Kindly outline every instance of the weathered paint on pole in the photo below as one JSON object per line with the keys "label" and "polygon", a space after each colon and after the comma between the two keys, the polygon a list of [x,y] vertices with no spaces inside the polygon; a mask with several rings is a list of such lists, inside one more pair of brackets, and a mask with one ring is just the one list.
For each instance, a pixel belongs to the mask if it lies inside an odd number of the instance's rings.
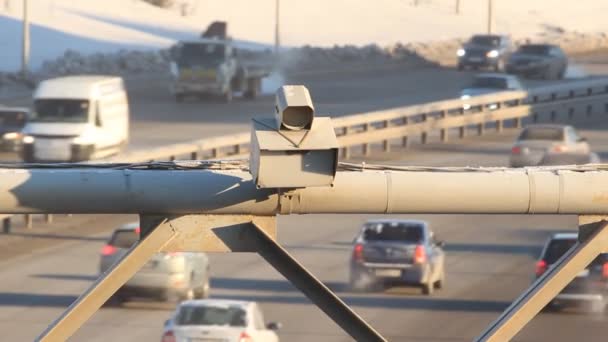
{"label": "weathered paint on pole", "polygon": [[92,213],[193,214],[197,213],[259,215],[320,213],[435,213],[542,214],[608,214],[608,171],[586,171],[527,169],[511,169],[484,172],[426,171],[343,171],[337,173],[333,187],[312,187],[292,190],[258,189],[250,174],[244,171],[212,171],[64,169],[60,170],[36,169],[2,169],[0,173],[0,213]]}

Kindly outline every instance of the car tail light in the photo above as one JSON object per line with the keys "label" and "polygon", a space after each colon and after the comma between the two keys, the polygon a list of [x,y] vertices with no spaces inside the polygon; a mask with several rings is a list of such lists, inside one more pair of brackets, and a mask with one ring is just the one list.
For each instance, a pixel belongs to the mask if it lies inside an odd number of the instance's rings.
{"label": "car tail light", "polygon": [[101,254],[104,256],[109,256],[114,254],[115,252],[116,254],[117,249],[115,246],[109,245],[104,245],[102,249]]}
{"label": "car tail light", "polygon": [[539,260],[536,265],[536,276],[541,276],[547,269],[547,263],[543,260]]}
{"label": "car tail light", "polygon": [[511,152],[512,154],[517,155],[521,154],[521,147],[517,146],[513,146],[515,147],[512,147]]}
{"label": "car tail light", "polygon": [[607,262],[603,264],[602,269],[602,277],[604,278],[608,278],[608,262]]}
{"label": "car tail light", "polygon": [[173,331],[169,330],[164,333],[162,337],[161,342],[176,342],[176,339],[174,334]]}
{"label": "car tail light", "polygon": [[414,262],[417,263],[422,263],[426,262],[426,252],[423,245],[417,245],[415,249],[414,256]]}
{"label": "car tail light", "polygon": [[237,341],[242,342],[251,342],[253,341],[251,337],[245,332],[242,332],[240,335],[239,340]]}
{"label": "car tail light", "polygon": [[141,232],[141,228],[139,227],[138,227],[135,229],[135,233],[138,234],[142,233]]}
{"label": "car tail light", "polygon": [[362,261],[363,259],[363,245],[361,244],[356,244],[354,247],[353,253],[353,257],[355,261]]}
{"label": "car tail light", "polygon": [[552,152],[556,152],[558,153],[567,151],[567,147],[563,145],[556,145],[552,147]]}

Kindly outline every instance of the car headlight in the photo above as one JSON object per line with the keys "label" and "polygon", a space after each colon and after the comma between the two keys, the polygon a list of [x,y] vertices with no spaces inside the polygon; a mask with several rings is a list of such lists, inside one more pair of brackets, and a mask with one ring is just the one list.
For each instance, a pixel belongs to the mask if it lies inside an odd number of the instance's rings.
{"label": "car headlight", "polygon": [[461,57],[465,55],[466,54],[466,50],[465,50],[461,48],[462,49],[458,49],[457,52],[457,56]]}
{"label": "car headlight", "polygon": [[495,58],[499,56],[499,51],[497,50],[492,50],[488,52],[487,51],[486,56],[489,58]]}
{"label": "car headlight", "polygon": [[466,99],[469,99],[471,96],[467,94],[464,94],[459,97],[464,100]]}
{"label": "car headlight", "polygon": [[20,134],[16,132],[10,132],[3,134],[3,139],[8,140],[14,140],[19,138]]}
{"label": "car headlight", "polygon": [[34,137],[30,136],[25,136],[23,139],[23,143],[27,144],[31,144],[34,143]]}

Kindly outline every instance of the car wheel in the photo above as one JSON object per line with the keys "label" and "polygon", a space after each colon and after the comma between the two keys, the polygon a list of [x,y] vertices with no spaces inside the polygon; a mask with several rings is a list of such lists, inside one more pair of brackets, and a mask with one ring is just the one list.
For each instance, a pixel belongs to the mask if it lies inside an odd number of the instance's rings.
{"label": "car wheel", "polygon": [[371,292],[375,288],[376,284],[376,280],[371,277],[360,272],[354,271],[356,272],[351,272],[350,279],[349,283],[351,291],[356,292]]}
{"label": "car wheel", "polygon": [[559,312],[560,308],[555,302],[551,301],[542,309],[542,312]]}
{"label": "car wheel", "polygon": [[231,103],[233,99],[233,94],[232,89],[228,89],[224,94],[223,97],[224,102],[227,103]]}
{"label": "car wheel", "polygon": [[439,279],[434,283],[434,287],[437,289],[443,289],[445,285],[445,271],[443,271]]}
{"label": "car wheel", "polygon": [[501,59],[500,58],[494,66],[494,71],[496,72],[500,72],[505,70],[504,63],[505,62]]}
{"label": "car wheel", "polygon": [[112,295],[104,304],[103,306],[106,307],[120,307],[122,304],[128,300],[128,298],[119,292],[118,291]]}
{"label": "car wheel", "polygon": [[210,284],[209,277],[206,277],[202,286],[196,291],[195,296],[196,299],[200,299],[207,298],[209,297],[210,289]]}
{"label": "car wheel", "polygon": [[434,283],[430,282],[428,283],[426,283],[422,284],[422,293],[429,296],[433,294],[434,290]]}

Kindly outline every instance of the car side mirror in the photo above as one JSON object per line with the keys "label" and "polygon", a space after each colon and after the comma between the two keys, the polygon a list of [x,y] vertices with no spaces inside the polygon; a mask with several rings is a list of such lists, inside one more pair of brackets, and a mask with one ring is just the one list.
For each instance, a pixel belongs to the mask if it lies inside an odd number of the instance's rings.
{"label": "car side mirror", "polygon": [[282,324],[279,322],[271,322],[267,324],[267,328],[268,330],[277,331],[281,329],[282,328]]}

